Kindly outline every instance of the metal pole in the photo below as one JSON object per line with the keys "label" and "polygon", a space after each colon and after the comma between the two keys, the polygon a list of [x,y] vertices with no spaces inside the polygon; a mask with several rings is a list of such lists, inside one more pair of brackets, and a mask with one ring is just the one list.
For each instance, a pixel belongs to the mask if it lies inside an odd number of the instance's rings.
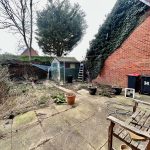
{"label": "metal pole", "polygon": [[47,79],[49,80],[50,79],[49,76],[50,68],[48,68],[48,75]]}

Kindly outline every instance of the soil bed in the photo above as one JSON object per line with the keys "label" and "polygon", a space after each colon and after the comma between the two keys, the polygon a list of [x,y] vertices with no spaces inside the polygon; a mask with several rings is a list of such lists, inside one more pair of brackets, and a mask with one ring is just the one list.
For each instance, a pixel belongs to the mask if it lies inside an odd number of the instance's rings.
{"label": "soil bed", "polygon": [[1,113],[0,115],[0,119],[4,118],[8,118],[9,115],[12,111],[15,115],[15,116],[21,113],[23,113],[43,107],[48,107],[49,105],[50,104],[54,102],[53,98],[52,97],[59,94],[63,94],[63,92],[55,87],[51,84],[48,85],[43,82],[38,83],[33,85],[31,82],[20,82],[18,83],[13,83],[13,85],[11,87],[10,94],[9,96],[4,103],[0,105],[0,109]]}

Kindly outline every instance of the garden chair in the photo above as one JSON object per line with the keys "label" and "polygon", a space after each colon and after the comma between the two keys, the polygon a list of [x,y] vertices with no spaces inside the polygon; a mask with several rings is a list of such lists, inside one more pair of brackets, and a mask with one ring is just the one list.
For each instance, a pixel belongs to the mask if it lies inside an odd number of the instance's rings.
{"label": "garden chair", "polygon": [[127,121],[122,121],[112,116],[107,117],[108,120],[110,120],[110,124],[108,134],[108,150],[113,150],[112,143],[113,145],[113,136],[120,140],[130,147],[133,150],[150,150],[150,110],[148,113],[148,110],[137,109],[138,104],[142,104],[149,105],[150,107],[150,103],[144,102],[139,100],[133,99],[135,103],[134,107],[133,108],[133,115],[126,120]]}

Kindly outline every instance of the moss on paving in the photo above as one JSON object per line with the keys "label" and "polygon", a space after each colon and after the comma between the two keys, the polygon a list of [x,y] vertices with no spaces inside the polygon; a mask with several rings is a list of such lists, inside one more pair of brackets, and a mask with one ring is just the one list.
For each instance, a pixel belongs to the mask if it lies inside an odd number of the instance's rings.
{"label": "moss on paving", "polygon": [[30,123],[36,119],[36,115],[34,111],[29,111],[31,112],[28,112],[24,114],[19,115],[14,118],[14,125],[17,126],[25,125],[29,123]]}

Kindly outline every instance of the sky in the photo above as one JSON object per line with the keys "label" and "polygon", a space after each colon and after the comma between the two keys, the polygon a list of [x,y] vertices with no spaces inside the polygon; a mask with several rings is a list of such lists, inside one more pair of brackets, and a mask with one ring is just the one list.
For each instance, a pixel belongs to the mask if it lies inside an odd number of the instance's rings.
{"label": "sky", "polygon": [[[111,12],[111,10],[116,2],[118,0],[88,0],[90,1],[84,0],[70,0],[71,3],[79,3],[83,11],[85,12],[86,16],[85,18],[87,23],[88,27],[86,30],[86,32],[82,39],[78,44],[72,51],[68,56],[75,57],[79,60],[83,60],[85,58],[87,49],[89,48],[89,42],[93,39],[94,39],[95,34],[97,34],[99,27],[105,21],[106,17],[107,14]],[[6,30],[0,30],[0,49],[1,49],[0,53],[4,53],[6,52],[14,54],[19,54],[20,52],[18,49],[18,36],[11,33],[10,31]],[[35,39],[33,41],[33,48],[37,50],[38,51],[40,55],[43,55],[42,51],[39,47]],[[47,2],[47,0],[40,0],[37,9],[41,10],[45,5]]]}

